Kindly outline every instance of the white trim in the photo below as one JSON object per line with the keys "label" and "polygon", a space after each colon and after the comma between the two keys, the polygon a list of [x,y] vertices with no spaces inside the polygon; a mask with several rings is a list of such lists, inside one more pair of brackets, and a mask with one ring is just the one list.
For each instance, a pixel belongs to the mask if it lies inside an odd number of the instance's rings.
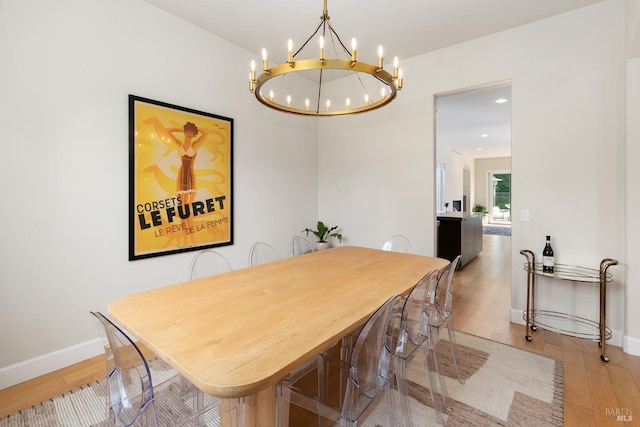
{"label": "white trim", "polygon": [[511,308],[510,311],[510,322],[513,323],[517,324],[524,325],[525,323],[523,319],[523,310],[521,309],[517,309]]}
{"label": "white trim", "polygon": [[[612,330],[612,336],[610,340],[607,340],[607,345],[610,345],[618,347],[622,347],[623,351],[626,353],[634,355],[640,355],[640,340],[634,339],[630,337],[623,337],[622,331],[618,330]],[[520,310],[511,308],[510,313],[510,322],[515,324],[524,325],[525,323],[523,319],[523,310]],[[623,341],[625,344],[623,347]]]}
{"label": "white trim", "polygon": [[103,343],[101,338],[97,338],[92,340],[62,349],[8,366],[0,369],[0,389],[6,388],[85,360],[104,353]]}
{"label": "white trim", "polygon": [[635,338],[628,336],[623,336],[623,351],[626,353],[637,356],[640,356],[640,339]]}

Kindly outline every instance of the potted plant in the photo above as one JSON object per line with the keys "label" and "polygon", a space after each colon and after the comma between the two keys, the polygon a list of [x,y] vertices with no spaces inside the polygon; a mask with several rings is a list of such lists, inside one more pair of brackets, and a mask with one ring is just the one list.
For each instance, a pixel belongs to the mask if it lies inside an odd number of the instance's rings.
{"label": "potted plant", "polygon": [[483,205],[479,204],[476,204],[473,209],[473,212],[478,213],[482,213],[480,214],[486,215],[488,212],[487,208]]}
{"label": "potted plant", "polygon": [[485,206],[480,204],[476,204],[473,208],[473,212],[476,213],[480,214],[483,216],[482,221],[484,223],[486,223],[487,218],[488,210]]}
{"label": "potted plant", "polygon": [[317,229],[313,230],[309,228],[306,228],[302,231],[305,232],[307,237],[311,233],[315,235],[317,239],[316,245],[316,249],[319,250],[330,248],[330,244],[327,240],[331,237],[335,237],[342,243],[342,234],[337,232],[338,226],[329,227],[325,225],[322,221],[317,221]]}

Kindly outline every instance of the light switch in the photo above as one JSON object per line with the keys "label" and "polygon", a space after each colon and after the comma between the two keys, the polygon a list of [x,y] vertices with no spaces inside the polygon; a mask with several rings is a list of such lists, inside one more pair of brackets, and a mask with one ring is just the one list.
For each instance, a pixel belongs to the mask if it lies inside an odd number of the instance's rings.
{"label": "light switch", "polygon": [[521,210],[521,221],[529,221],[529,211],[527,210]]}

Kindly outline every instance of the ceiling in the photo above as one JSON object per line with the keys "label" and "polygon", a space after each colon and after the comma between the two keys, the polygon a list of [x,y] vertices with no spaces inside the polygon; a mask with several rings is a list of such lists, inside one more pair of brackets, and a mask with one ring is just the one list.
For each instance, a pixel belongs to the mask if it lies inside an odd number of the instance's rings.
{"label": "ceiling", "polygon": [[[387,62],[397,55],[400,60],[529,23],[596,3],[604,0],[405,0],[392,3],[380,0],[328,0],[328,10],[332,25],[346,45],[354,36],[358,42],[358,55],[361,60],[375,63],[378,45],[383,45]],[[148,3],[204,29],[248,50],[247,65],[252,58],[259,62],[261,48],[267,48],[271,60],[278,63],[286,61],[287,39],[294,39],[294,51],[312,34],[319,23],[323,7],[323,0],[277,0],[269,2],[262,0],[143,0]],[[476,157],[489,157],[510,155],[510,102],[497,107],[493,100],[500,96],[510,98],[510,87],[492,88],[493,92],[475,91],[440,98],[439,107],[439,143],[453,144],[450,149]],[[483,151],[478,151],[478,143],[484,143]],[[479,141],[481,134],[490,135]]]}
{"label": "ceiling", "polygon": [[[477,88],[440,96],[436,100],[436,127],[437,143],[440,149],[445,148],[459,153],[469,158],[511,157],[511,88],[509,82]],[[498,99],[503,101],[497,104]]]}
{"label": "ceiling", "polygon": [[[366,55],[367,50],[375,60],[378,45],[383,45],[388,59],[394,57],[407,58],[493,33],[505,30],[596,3],[603,0],[402,0],[392,3],[380,0],[328,0],[328,11],[333,26],[346,44],[354,36],[358,41],[359,55]],[[319,23],[323,8],[323,0],[143,0],[198,26],[254,53],[257,60],[262,48],[267,48],[274,60],[280,62],[286,59],[287,39],[292,38],[296,47],[308,38]],[[275,56],[279,51],[281,58]]]}

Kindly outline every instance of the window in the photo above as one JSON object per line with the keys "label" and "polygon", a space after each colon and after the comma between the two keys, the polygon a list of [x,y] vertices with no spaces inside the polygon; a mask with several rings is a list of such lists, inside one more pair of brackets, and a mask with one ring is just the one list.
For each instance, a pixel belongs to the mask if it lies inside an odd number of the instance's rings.
{"label": "window", "polygon": [[504,171],[494,171],[489,173],[491,197],[490,222],[495,223],[500,223],[511,224],[511,173]]}

